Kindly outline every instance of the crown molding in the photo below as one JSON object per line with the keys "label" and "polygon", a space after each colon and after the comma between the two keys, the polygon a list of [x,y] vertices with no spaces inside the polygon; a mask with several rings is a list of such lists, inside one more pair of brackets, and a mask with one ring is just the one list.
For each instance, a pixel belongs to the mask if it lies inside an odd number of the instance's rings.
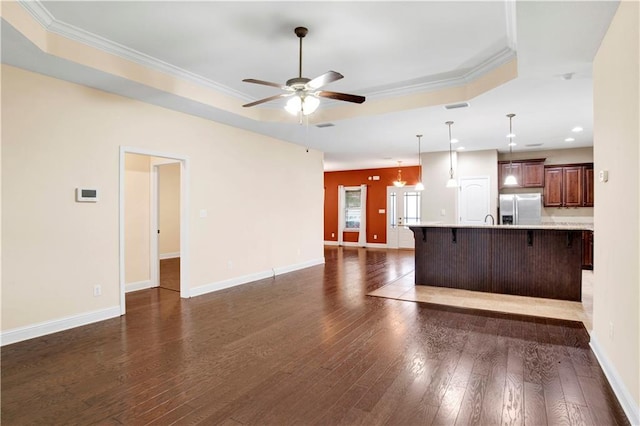
{"label": "crown molding", "polygon": [[483,76],[514,59],[517,57],[516,52],[506,46],[504,49],[472,68],[440,74],[410,81],[408,81],[384,87],[361,91],[365,93],[367,97],[372,99],[405,95],[418,92],[426,92],[465,85]]}
{"label": "crown molding", "polygon": [[[16,0],[45,30],[133,62],[145,67],[209,88],[223,94],[250,102],[253,98],[239,91],[217,83],[204,77],[125,46],[108,39],[56,19],[46,8],[41,0]],[[516,16],[515,11],[516,5],[514,0],[505,0],[505,14],[507,34],[507,47],[472,68],[463,69],[367,89],[359,90],[370,99],[376,99],[401,96],[416,93],[433,91],[465,85],[516,58],[515,23]],[[339,105],[337,101],[325,100],[325,106]]]}
{"label": "crown molding", "polygon": [[186,70],[100,36],[58,20],[47,10],[40,0],[18,0],[19,4],[32,15],[37,22],[48,31],[89,46],[144,66],[184,80],[190,81],[202,86],[206,87],[227,95],[248,101],[252,99],[245,94]]}

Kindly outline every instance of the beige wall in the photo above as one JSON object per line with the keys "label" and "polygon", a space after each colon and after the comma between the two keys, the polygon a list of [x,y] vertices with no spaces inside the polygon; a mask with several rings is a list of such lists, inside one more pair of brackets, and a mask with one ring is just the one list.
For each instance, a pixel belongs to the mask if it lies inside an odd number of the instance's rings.
{"label": "beige wall", "polygon": [[515,160],[534,159],[545,158],[545,165],[553,165],[579,163],[589,163],[594,161],[594,151],[593,147],[583,147],[581,148],[572,148],[551,150],[529,151],[514,152],[512,157],[507,153],[499,153],[499,161],[507,161],[511,158]]}
{"label": "beige wall", "polygon": [[179,256],[180,246],[180,163],[172,163],[158,166],[158,209],[160,234],[158,234],[159,246],[159,254],[160,258],[173,257]]}
{"label": "beige wall", "polygon": [[495,150],[485,150],[481,151],[458,152],[458,167],[457,174],[458,178],[463,177],[473,177],[488,176],[490,188],[490,212],[497,220],[498,190],[497,177],[498,169],[497,165],[498,159],[498,152]]}
{"label": "beige wall", "polygon": [[[3,226],[2,245],[2,329],[6,330],[113,307],[119,305],[119,182],[119,146],[129,146],[189,157],[189,279],[186,285],[191,288],[280,268],[314,262],[323,258],[323,174],[322,153],[235,128],[4,65],[2,69],[2,183]],[[101,195],[99,203],[75,203],[73,190],[78,186],[98,187]],[[295,194],[296,215],[305,219],[291,223],[292,194]],[[102,297],[93,297],[93,287],[102,284]],[[202,219],[197,213],[203,208],[209,215]]]}
{"label": "beige wall", "polygon": [[150,240],[150,157],[136,154],[125,154],[125,284],[150,280],[149,250]]}
{"label": "beige wall", "polygon": [[[594,268],[594,323],[592,342],[610,364],[629,394],[637,414],[640,401],[640,179],[639,169],[640,161],[640,101],[639,43],[640,11],[639,3],[622,1],[594,60],[594,170],[609,170],[609,180],[606,184],[596,181]],[[638,417],[631,421],[640,421]]]}
{"label": "beige wall", "polygon": [[[422,202],[421,211],[422,221],[429,222],[435,221],[446,223],[455,223],[457,214],[456,208],[457,198],[457,191],[452,188],[446,188],[446,184],[449,177],[450,163],[449,152],[444,152],[424,153],[421,155],[422,161],[422,177],[425,188],[422,195],[421,204]],[[457,169],[457,155],[453,152],[453,159],[454,173]],[[457,180],[458,176],[457,171],[454,176]]]}

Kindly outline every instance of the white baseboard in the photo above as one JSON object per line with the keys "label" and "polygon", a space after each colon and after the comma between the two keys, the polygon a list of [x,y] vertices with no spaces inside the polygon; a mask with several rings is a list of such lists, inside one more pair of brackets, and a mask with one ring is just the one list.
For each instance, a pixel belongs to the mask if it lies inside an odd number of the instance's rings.
{"label": "white baseboard", "polygon": [[146,289],[153,287],[150,280],[144,280],[146,281],[141,281],[125,284],[125,293]]}
{"label": "white baseboard", "polygon": [[189,297],[194,297],[217,291],[236,286],[259,280],[290,272],[325,263],[324,257],[319,259],[315,259],[297,264],[274,268],[269,270],[247,275],[216,282],[192,288],[189,293]]}
{"label": "white baseboard", "polygon": [[161,260],[175,258],[179,258],[180,256],[180,252],[169,252],[171,253],[167,253],[159,254],[159,259]]}
{"label": "white baseboard", "polygon": [[[324,241],[324,245],[329,246],[338,246],[340,245],[348,247],[361,247],[360,243],[354,242],[344,242],[340,244],[336,241]],[[385,243],[367,243],[365,248],[387,248],[387,244]]]}
{"label": "white baseboard", "polygon": [[342,244],[340,245],[347,247],[363,247],[357,242],[342,242]]}
{"label": "white baseboard", "polygon": [[296,264],[286,266],[282,267],[278,267],[274,268],[275,275],[279,275],[303,269],[314,266],[320,265],[325,263],[325,259],[324,258],[319,258]]}
{"label": "white baseboard", "polygon": [[370,248],[387,248],[387,244],[385,243],[367,243],[367,247]]}
{"label": "white baseboard", "polygon": [[622,407],[629,420],[632,425],[640,425],[640,408],[620,377],[617,371],[602,349],[595,334],[591,334],[590,345],[598,361]]}
{"label": "white baseboard", "polygon": [[7,345],[73,328],[116,317],[120,316],[120,306],[112,306],[112,307],[53,320],[13,329],[2,332],[0,339],[0,346]]}

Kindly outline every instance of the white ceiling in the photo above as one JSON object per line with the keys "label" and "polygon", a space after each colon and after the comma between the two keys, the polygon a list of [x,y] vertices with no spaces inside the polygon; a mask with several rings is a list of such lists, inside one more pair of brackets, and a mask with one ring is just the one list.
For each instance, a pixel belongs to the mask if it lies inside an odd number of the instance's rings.
{"label": "white ceiling", "polygon": [[[615,1],[517,2],[492,1],[330,2],[237,2],[144,1],[140,2],[48,1],[21,3],[47,29],[236,97],[239,105],[279,93],[279,89],[241,82],[246,77],[282,83],[298,74],[298,40],[292,29],[302,25],[310,29],[303,43],[303,76],[312,78],[332,69],[346,76],[325,89],[367,96],[365,104],[344,109],[350,117],[334,114],[329,128],[299,125],[295,116],[288,122],[263,122],[211,105],[202,104],[44,53],[3,19],[2,23],[2,62],[76,82],[272,136],[325,152],[325,169],[330,170],[394,166],[399,159],[408,165],[417,163],[417,134],[422,134],[422,152],[448,150],[447,120],[454,120],[453,135],[466,150],[497,149],[507,151],[508,112],[515,114],[516,151],[592,146],[592,96],[591,63],[619,2]],[[413,106],[366,113],[363,106],[378,101],[391,104],[398,97],[470,83],[517,57],[517,78],[468,100],[470,108],[446,111],[442,105]],[[340,111],[344,103],[323,99],[320,109]],[[285,100],[279,100],[253,108],[282,108]],[[581,133],[570,132],[575,125],[585,128]],[[569,143],[563,140],[570,135],[577,140]],[[561,78],[570,72],[572,79]]]}

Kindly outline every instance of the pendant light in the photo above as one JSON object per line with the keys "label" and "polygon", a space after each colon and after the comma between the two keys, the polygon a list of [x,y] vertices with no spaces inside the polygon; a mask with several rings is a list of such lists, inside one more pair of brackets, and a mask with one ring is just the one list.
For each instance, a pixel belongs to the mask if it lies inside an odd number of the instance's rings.
{"label": "pendant light", "polygon": [[452,162],[452,144],[451,127],[454,122],[452,121],[448,121],[445,123],[448,127],[449,137],[449,151],[450,163],[449,178],[446,184],[446,188],[454,188],[458,187],[458,183],[454,178],[454,172]]}
{"label": "pendant light", "polygon": [[419,177],[418,182],[415,186],[415,190],[418,191],[422,191],[424,190],[424,186],[422,180],[422,174],[421,153],[421,137],[424,136],[420,134],[415,136],[418,138],[418,149],[419,171]]}
{"label": "pendant light", "polygon": [[402,178],[401,173],[401,169],[400,169],[402,161],[398,161],[398,167],[399,167],[398,171],[397,180],[392,182],[395,187],[404,187],[406,183],[406,181],[403,181]]}
{"label": "pendant light", "polygon": [[513,142],[513,138],[515,135],[512,130],[512,119],[516,114],[511,113],[506,115],[509,119],[509,133],[507,136],[509,139],[509,151],[510,155],[509,170],[508,174],[505,179],[504,184],[506,186],[513,186],[518,184],[517,180],[515,176],[512,172],[512,148],[514,144]]}

